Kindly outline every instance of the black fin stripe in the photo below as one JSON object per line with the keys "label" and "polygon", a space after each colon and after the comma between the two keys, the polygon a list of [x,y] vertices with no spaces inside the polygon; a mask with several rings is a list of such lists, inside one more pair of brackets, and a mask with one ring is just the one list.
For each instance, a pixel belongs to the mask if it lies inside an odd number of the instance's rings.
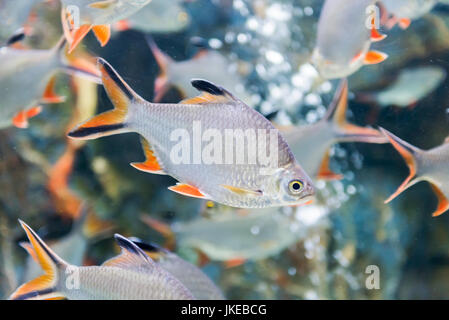
{"label": "black fin stripe", "polygon": [[119,246],[129,251],[134,254],[138,255],[146,260],[150,259],[149,258],[146,253],[141,250],[138,246],[128,239],[118,234],[115,234],[114,237],[117,242]]}
{"label": "black fin stripe", "polygon": [[50,258],[57,266],[61,264],[60,263],[59,260],[55,257],[53,253],[49,251],[45,244],[35,232],[30,228],[27,229],[32,233],[36,240],[40,245],[41,247],[46,253]]}
{"label": "black fin stripe", "polygon": [[147,243],[140,240],[137,240],[133,239],[132,242],[141,249],[145,251],[152,252],[161,252],[162,250],[160,247],[151,243]]}
{"label": "black fin stripe", "polygon": [[51,287],[46,289],[33,291],[26,293],[15,298],[14,300],[25,300],[47,294],[54,292],[56,288],[55,287]]}
{"label": "black fin stripe", "polygon": [[105,125],[94,127],[89,127],[76,129],[68,134],[69,137],[78,138],[89,136],[94,134],[106,132],[108,131],[112,131],[124,128],[126,126],[123,124],[114,124],[110,125]]}
{"label": "black fin stripe", "polygon": [[8,46],[18,42],[24,40],[25,36],[25,34],[21,29],[20,32],[11,36],[7,41],[7,44]]}
{"label": "black fin stripe", "polygon": [[198,90],[207,92],[213,95],[225,95],[225,91],[220,87],[206,80],[200,79],[192,79],[191,82],[192,86],[196,88]]}
{"label": "black fin stripe", "polygon": [[104,60],[101,59],[100,62],[105,69],[107,73],[124,94],[128,97],[129,100],[133,100],[134,96],[134,95],[128,88],[118,74],[112,67],[111,65]]}

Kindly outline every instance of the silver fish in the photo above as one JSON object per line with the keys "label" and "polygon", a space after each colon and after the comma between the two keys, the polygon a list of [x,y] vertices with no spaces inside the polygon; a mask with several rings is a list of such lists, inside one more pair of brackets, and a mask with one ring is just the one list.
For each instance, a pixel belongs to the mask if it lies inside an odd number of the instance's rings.
{"label": "silver fish", "polygon": [[189,24],[191,19],[187,12],[182,6],[180,1],[152,0],[149,4],[127,19],[119,22],[114,26],[120,30],[125,30],[130,28],[136,30],[146,33],[173,32],[177,32],[186,28]]}
{"label": "silver fish", "polygon": [[393,194],[384,202],[387,203],[391,201],[404,191],[419,182],[424,181],[428,181],[438,199],[438,205],[432,216],[438,216],[449,210],[449,141],[448,137],[443,144],[437,147],[427,150],[422,150],[404,141],[385,129],[381,128],[382,131],[389,140],[393,146],[400,154],[404,159],[410,171],[409,175]]}
{"label": "silver fish", "polygon": [[172,229],[175,235],[180,251],[184,248],[194,248],[207,256],[212,261],[223,261],[228,266],[238,265],[248,260],[261,260],[278,254],[304,236],[307,229],[303,226],[306,224],[296,218],[300,216],[316,221],[328,212],[323,208],[312,204],[302,207],[292,208],[293,213],[289,215],[276,208],[241,210],[243,209],[233,209],[233,214],[218,214],[215,219],[200,218],[187,222],[180,222],[173,224]]}
{"label": "silver fish", "polygon": [[351,124],[346,121],[346,116],[348,93],[348,85],[346,80],[342,80],[340,87],[336,92],[334,99],[325,117],[316,123],[302,126],[280,128],[284,133],[285,137],[295,156],[301,159],[301,163],[305,169],[313,178],[322,179],[338,179],[342,177],[334,172],[329,168],[330,155],[329,153],[331,146],[337,143],[348,142],[381,143],[388,143],[387,139],[378,131],[374,129],[362,127]]}
{"label": "silver fish", "polygon": [[382,0],[381,2],[384,6],[385,10],[392,16],[383,22],[388,28],[392,28],[397,22],[401,28],[406,29],[410,25],[411,21],[417,19],[431,11],[435,5],[440,1],[437,0]]}
{"label": "silver fish", "polygon": [[197,267],[181,258],[176,254],[152,244],[145,243],[138,239],[131,238],[132,241],[165,270],[169,272],[189,289],[195,297],[196,299],[203,300],[221,300],[225,298],[219,288],[208,278],[206,274]]}
{"label": "silver fish", "polygon": [[2,99],[0,103],[0,128],[4,128],[13,124],[18,127],[23,128],[28,127],[28,118],[32,117],[40,113],[41,110],[40,103],[56,103],[64,101],[64,98],[56,95],[53,90],[54,82],[54,77],[60,70],[70,74],[80,74],[88,77],[95,81],[98,81],[95,75],[89,73],[81,69],[67,65],[61,57],[65,44],[64,38],[52,49],[48,50],[21,50],[10,47],[4,47],[0,48],[0,95]]}
{"label": "silver fish", "polygon": [[115,239],[122,249],[122,254],[105,262],[102,266],[79,267],[69,264],[56,255],[39,237],[29,226],[20,221],[35,252],[41,266],[45,273],[43,276],[22,285],[9,298],[16,300],[33,299],[58,299],[65,298],[75,300],[95,300],[100,299],[104,300],[117,299],[123,300],[128,299],[141,300],[190,299],[194,298],[190,291],[175,278],[155,263],[140,249],[128,239],[116,234]]}
{"label": "silver fish", "polygon": [[320,15],[318,26],[316,46],[312,58],[312,62],[317,68],[323,78],[330,79],[347,77],[358,70],[365,64],[373,64],[381,62],[387,58],[386,54],[376,51],[370,50],[371,42],[381,40],[386,37],[380,34],[375,27],[375,23],[370,24],[371,30],[367,25],[371,16],[367,14],[367,8],[375,4],[376,0],[326,0]]}
{"label": "silver fish", "polygon": [[65,36],[70,45],[69,49],[69,53],[73,51],[92,28],[95,35],[102,46],[106,45],[110,38],[111,32],[111,24],[127,18],[134,14],[148,4],[152,0],[61,0],[63,6],[62,11],[62,23]]}
{"label": "silver fish", "polygon": [[195,78],[211,80],[216,83],[220,83],[222,87],[227,88],[234,92],[246,103],[251,106],[251,94],[238,85],[240,77],[238,73],[230,68],[230,61],[224,56],[216,50],[208,50],[204,49],[191,59],[183,61],[176,61],[161,51],[151,37],[147,37],[148,44],[153,54],[160,69],[160,73],[156,79],[154,91],[155,95],[154,101],[159,102],[171,85],[180,90],[184,97],[190,97],[196,94],[195,88],[190,85],[190,79]]}
{"label": "silver fish", "polygon": [[438,66],[424,66],[420,67],[415,67],[402,70],[396,80],[387,88],[375,93],[362,93],[358,94],[360,100],[373,101],[383,107],[390,106],[408,107],[413,105],[424,98],[440,86],[446,77],[446,71],[442,68]]}
{"label": "silver fish", "polygon": [[[106,61],[101,58],[98,60],[104,86],[111,100],[115,104],[115,109],[99,115],[81,124],[69,133],[69,137],[80,139],[93,139],[104,136],[128,132],[136,132],[143,136],[143,147],[147,161],[132,165],[138,169],[146,172],[169,175],[181,182],[169,189],[185,195],[205,199],[209,199],[235,207],[251,207],[256,208],[299,204],[309,201],[315,192],[310,179],[297,162],[284,139],[267,119],[235,97],[227,90],[204,80],[193,80],[192,85],[202,92],[201,96],[183,101],[179,104],[158,104],[147,102],[132,90]],[[243,145],[234,145],[234,139],[223,142],[221,138],[227,136],[231,133],[239,135],[245,129],[249,136],[243,135],[244,145],[251,149],[260,146],[258,156],[277,144],[274,150],[270,150],[270,155],[278,159],[274,165],[264,165],[259,158],[253,162],[251,150],[245,151]],[[213,153],[217,157],[212,160],[203,158],[202,142],[195,139],[201,135],[200,130],[212,130],[217,140]],[[192,136],[193,148],[189,149]],[[250,132],[257,131],[257,137]],[[262,134],[269,131],[271,136]]]}

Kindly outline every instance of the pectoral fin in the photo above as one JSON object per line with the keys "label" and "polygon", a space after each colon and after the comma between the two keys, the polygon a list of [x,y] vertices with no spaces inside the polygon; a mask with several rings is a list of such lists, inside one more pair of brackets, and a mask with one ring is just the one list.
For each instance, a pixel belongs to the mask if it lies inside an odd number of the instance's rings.
{"label": "pectoral fin", "polygon": [[89,7],[97,9],[106,9],[110,8],[117,3],[117,0],[102,0],[104,1],[100,1],[94,2],[88,5]]}
{"label": "pectoral fin", "polygon": [[162,169],[152,149],[151,148],[150,144],[148,142],[145,138],[141,137],[141,143],[145,156],[146,160],[144,162],[138,163],[131,163],[131,166],[141,171],[147,172],[155,174],[166,174]]}
{"label": "pectoral fin", "polygon": [[341,180],[343,177],[343,175],[334,173],[329,167],[330,161],[330,150],[327,150],[327,151],[322,160],[317,176],[318,179],[329,180]]}
{"label": "pectoral fin", "polygon": [[176,185],[168,188],[170,190],[177,193],[187,196],[198,198],[207,199],[207,196],[205,195],[197,188],[188,184],[182,183],[177,183]]}
{"label": "pectoral fin", "polygon": [[258,190],[252,190],[238,187],[227,185],[220,185],[224,188],[235,193],[243,196],[250,195],[255,196],[259,196],[263,195],[262,191]]}
{"label": "pectoral fin", "polygon": [[369,51],[366,55],[364,61],[364,63],[368,65],[381,63],[382,62],[388,58],[388,55],[382,52],[372,50],[374,51]]}
{"label": "pectoral fin", "polygon": [[438,205],[436,211],[431,215],[434,217],[438,216],[449,210],[449,201],[442,191],[441,191],[437,185],[431,182],[430,183],[430,184],[437,197],[438,201]]}
{"label": "pectoral fin", "polygon": [[110,25],[95,25],[97,26],[93,26],[92,29],[97,39],[102,47],[104,47],[108,42],[111,36],[111,29]]}

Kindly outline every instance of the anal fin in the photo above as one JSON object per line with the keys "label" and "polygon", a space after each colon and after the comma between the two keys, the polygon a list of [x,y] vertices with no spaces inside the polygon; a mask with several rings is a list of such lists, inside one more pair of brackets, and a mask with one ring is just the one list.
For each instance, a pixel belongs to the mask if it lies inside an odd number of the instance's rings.
{"label": "anal fin", "polygon": [[142,171],[155,174],[166,174],[162,169],[149,143],[145,138],[141,137],[141,142],[142,146],[145,156],[146,160],[144,162],[138,163],[131,163],[131,166],[141,171]]}
{"label": "anal fin", "polygon": [[111,36],[111,29],[110,25],[95,25],[97,26],[93,26],[92,29],[97,39],[102,47],[104,47],[108,42]]}
{"label": "anal fin", "polygon": [[377,64],[382,62],[388,58],[388,55],[382,52],[373,50],[367,53],[364,60],[364,63],[368,65]]}
{"label": "anal fin", "polygon": [[438,205],[436,211],[431,215],[434,217],[438,216],[449,210],[449,201],[442,191],[440,190],[438,186],[431,182],[430,184],[433,190],[437,197],[438,201]]}
{"label": "anal fin", "polygon": [[330,168],[329,166],[330,162],[330,151],[328,150],[324,156],[321,163],[317,176],[318,179],[329,180],[341,180],[343,177],[343,175],[334,173]]}

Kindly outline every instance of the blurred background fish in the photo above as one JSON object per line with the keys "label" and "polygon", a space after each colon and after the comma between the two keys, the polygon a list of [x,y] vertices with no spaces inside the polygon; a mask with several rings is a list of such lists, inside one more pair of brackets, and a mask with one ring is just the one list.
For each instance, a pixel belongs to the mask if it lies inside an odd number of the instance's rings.
{"label": "blurred background fish", "polygon": [[395,81],[386,88],[378,92],[372,93],[358,93],[356,98],[360,101],[376,103],[383,107],[392,106],[390,105],[401,107],[413,107],[418,102],[430,94],[442,84],[446,77],[446,72],[442,67],[436,66],[422,66],[420,67],[415,67],[402,70]]}

